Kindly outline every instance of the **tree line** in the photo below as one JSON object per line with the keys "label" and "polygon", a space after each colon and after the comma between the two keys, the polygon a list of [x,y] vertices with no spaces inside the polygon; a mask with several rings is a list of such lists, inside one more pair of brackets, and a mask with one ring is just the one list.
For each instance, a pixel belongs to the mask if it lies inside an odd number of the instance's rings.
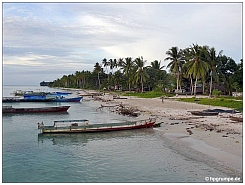
{"label": "tree line", "polygon": [[[189,89],[191,94],[196,95],[198,85],[202,83],[202,93],[212,95],[212,91],[220,86],[224,87],[224,94],[231,95],[233,91],[241,92],[243,89],[243,62],[242,58],[238,64],[231,58],[224,55],[222,50],[217,52],[214,47],[204,46],[200,46],[197,44],[193,44],[186,49],[180,49],[177,47],[173,47],[166,51],[167,56],[163,61],[169,61],[167,66],[162,66],[160,61],[156,60],[152,61],[150,66],[146,66],[146,60],[141,56],[134,59],[131,57],[115,59],[108,59],[104,58],[101,62],[96,62],[93,71],[76,71],[75,74],[65,75],[61,78],[53,81],[52,87],[63,87],[89,89],[103,89],[116,90],[119,88],[123,90],[136,90],[143,92],[146,90],[152,90],[159,91],[174,90],[178,92],[183,89]],[[170,70],[168,72],[162,68],[165,67]]]}

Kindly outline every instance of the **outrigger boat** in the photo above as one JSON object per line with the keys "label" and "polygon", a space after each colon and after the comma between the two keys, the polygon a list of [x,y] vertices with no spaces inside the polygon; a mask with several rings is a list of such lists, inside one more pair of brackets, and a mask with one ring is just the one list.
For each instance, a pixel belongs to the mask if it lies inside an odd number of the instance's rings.
{"label": "outrigger boat", "polygon": [[43,123],[38,123],[38,129],[41,129],[42,133],[76,133],[95,132],[112,131],[127,130],[136,129],[147,128],[152,128],[156,120],[155,118],[148,118],[150,119],[136,121],[130,122],[115,123],[97,124],[92,124],[90,125],[88,120],[84,119],[85,120],[72,120],[54,121],[54,125],[52,126],[46,126],[45,127]]}
{"label": "outrigger boat", "polygon": [[70,106],[66,106],[50,107],[33,108],[14,108],[11,106],[3,106],[2,113],[40,113],[57,112],[64,112],[68,110]]}

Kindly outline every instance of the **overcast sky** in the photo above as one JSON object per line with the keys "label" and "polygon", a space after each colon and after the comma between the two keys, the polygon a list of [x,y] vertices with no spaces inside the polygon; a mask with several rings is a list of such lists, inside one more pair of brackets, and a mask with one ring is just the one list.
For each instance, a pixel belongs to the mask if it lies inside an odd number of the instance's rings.
{"label": "overcast sky", "polygon": [[162,60],[161,64],[166,66],[168,62],[163,60],[167,57],[165,52],[175,45],[183,49],[188,47],[194,43],[202,46],[207,45],[211,47],[215,47],[217,51],[223,50],[223,54],[232,58],[238,63],[242,57],[242,3],[3,3],[3,85],[38,85],[42,81],[52,81],[65,75],[73,74],[77,71],[88,70],[92,71],[95,63],[97,62],[101,63],[103,58],[122,58],[131,57],[135,58],[141,56],[146,60],[148,65],[155,60]]}

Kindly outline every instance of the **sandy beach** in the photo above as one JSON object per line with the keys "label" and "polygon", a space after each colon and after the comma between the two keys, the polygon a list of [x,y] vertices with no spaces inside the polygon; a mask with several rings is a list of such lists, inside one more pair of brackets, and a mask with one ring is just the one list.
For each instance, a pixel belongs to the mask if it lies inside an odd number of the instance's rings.
{"label": "sandy beach", "polygon": [[[216,159],[220,162],[241,172],[242,173],[242,133],[242,122],[232,121],[229,116],[242,117],[241,113],[232,114],[224,112],[220,113],[216,116],[194,116],[188,111],[212,109],[216,109],[231,110],[224,107],[217,107],[205,105],[200,105],[196,103],[189,103],[177,101],[177,97],[165,99],[163,103],[161,98],[148,98],[150,99],[131,97],[120,97],[123,99],[113,99],[113,95],[107,94],[100,96],[95,100],[100,100],[102,106],[114,106],[121,104],[126,107],[131,107],[137,109],[140,113],[139,117],[134,119],[143,119],[151,117],[156,117],[156,123],[162,122],[161,127],[154,128],[154,129],[163,133],[164,137],[209,156]],[[187,132],[187,130],[191,130],[191,134]],[[89,97],[84,97],[85,101]]]}

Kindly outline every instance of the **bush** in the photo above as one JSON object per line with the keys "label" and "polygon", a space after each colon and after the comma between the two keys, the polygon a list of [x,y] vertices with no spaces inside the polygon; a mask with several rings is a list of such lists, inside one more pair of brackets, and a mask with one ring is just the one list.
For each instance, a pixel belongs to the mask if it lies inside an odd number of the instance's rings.
{"label": "bush", "polygon": [[212,95],[215,97],[219,97],[221,95],[221,91],[220,91],[216,89],[215,88],[212,92]]}

